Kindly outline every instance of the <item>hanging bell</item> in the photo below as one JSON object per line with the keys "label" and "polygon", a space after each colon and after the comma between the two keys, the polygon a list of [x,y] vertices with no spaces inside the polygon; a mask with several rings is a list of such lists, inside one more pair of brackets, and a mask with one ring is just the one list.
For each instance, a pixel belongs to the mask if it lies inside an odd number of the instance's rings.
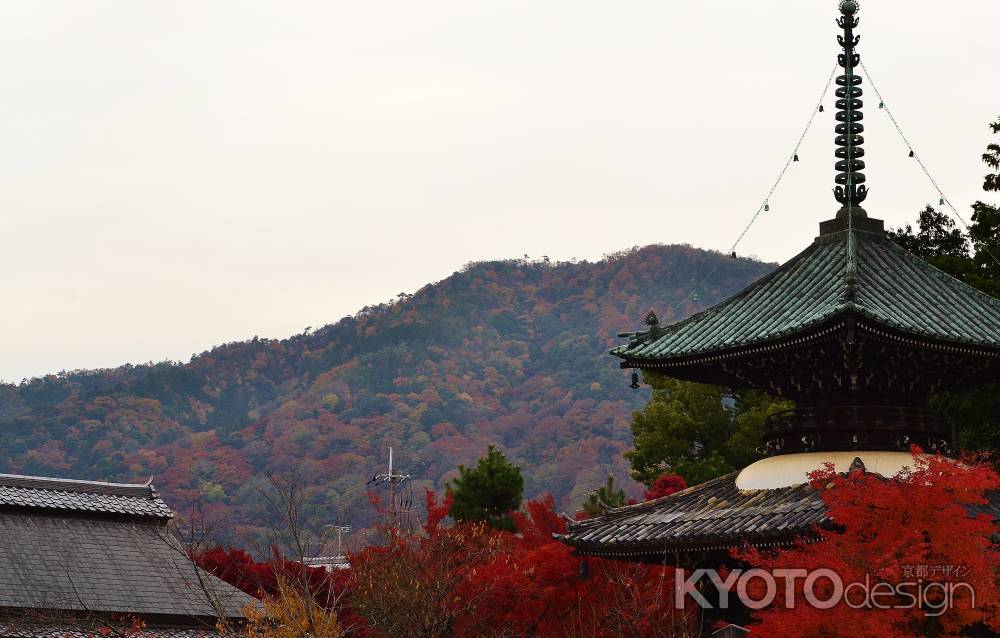
{"label": "hanging bell", "polygon": [[764,211],[766,212],[770,210],[769,205],[767,202],[765,202],[764,207]]}
{"label": "hanging bell", "polygon": [[799,157],[797,153],[795,155],[794,153],[793,160],[795,162],[800,162]]}
{"label": "hanging bell", "polygon": [[909,157],[911,158],[915,157],[915,154],[913,150],[911,149],[909,152]]}
{"label": "hanging bell", "polygon": [[879,104],[878,108],[880,109],[884,109],[885,106],[883,101],[880,101]]}
{"label": "hanging bell", "polygon": [[731,259],[737,259],[737,254],[734,250],[731,254]]}
{"label": "hanging bell", "polygon": [[637,372],[633,372],[631,376],[631,383],[630,388],[634,389],[638,389],[640,387],[639,382],[639,375]]}
{"label": "hanging bell", "polygon": [[696,302],[700,302],[700,297],[698,293],[694,292],[691,297],[692,301]]}
{"label": "hanging bell", "polygon": [[945,204],[945,200],[942,196],[939,200],[939,205],[944,206]]}
{"label": "hanging bell", "polygon": [[824,106],[821,104],[818,109],[818,112],[823,113],[824,111]]}

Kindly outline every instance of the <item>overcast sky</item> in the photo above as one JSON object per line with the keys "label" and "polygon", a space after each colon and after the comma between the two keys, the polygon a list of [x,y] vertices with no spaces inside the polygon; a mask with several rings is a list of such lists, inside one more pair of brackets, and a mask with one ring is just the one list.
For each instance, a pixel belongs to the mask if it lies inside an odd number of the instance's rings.
{"label": "overcast sky", "polygon": [[[282,338],[444,278],[468,261],[521,256],[590,259],[634,245],[680,242],[723,251],[731,244],[767,192],[815,105],[837,53],[834,0],[439,1],[205,2],[67,0],[0,4],[0,228],[4,310],[0,325],[0,378],[11,381],[48,372],[188,357],[223,342],[261,336]],[[981,194],[981,154],[990,137],[986,123],[999,116],[1000,1],[868,0],[861,9],[861,54],[912,143],[961,210]],[[828,98],[787,177],[739,251],[773,261],[786,260],[813,239],[818,221],[833,216],[833,98]],[[895,226],[937,199],[865,84],[869,212]]]}

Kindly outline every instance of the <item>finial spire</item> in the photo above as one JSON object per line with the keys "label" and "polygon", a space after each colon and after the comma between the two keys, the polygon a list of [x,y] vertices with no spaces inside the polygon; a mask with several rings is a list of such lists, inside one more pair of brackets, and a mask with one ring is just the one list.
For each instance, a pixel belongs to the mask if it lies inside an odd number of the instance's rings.
{"label": "finial spire", "polygon": [[837,40],[844,51],[838,56],[838,63],[846,72],[836,78],[836,90],[837,124],[835,128],[837,135],[835,142],[838,147],[835,153],[837,160],[835,167],[838,172],[835,179],[837,185],[834,189],[835,198],[842,206],[837,217],[865,217],[866,213],[860,206],[867,196],[864,169],[863,125],[859,122],[863,119],[861,77],[855,74],[855,68],[860,64],[860,56],[854,51],[861,37],[855,36],[852,30],[860,23],[856,15],[859,9],[859,0],[841,0],[839,4],[841,15],[837,24],[844,30]]}

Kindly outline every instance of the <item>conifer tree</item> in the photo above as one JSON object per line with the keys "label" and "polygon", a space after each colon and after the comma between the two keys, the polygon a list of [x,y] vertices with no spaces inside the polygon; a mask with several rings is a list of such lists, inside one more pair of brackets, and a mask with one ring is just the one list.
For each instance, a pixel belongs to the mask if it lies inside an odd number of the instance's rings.
{"label": "conifer tree", "polygon": [[653,387],[653,397],[642,410],[632,414],[633,449],[624,454],[632,467],[631,477],[649,487],[664,473],[678,474],[690,485],[697,485],[749,464],[757,458],[756,448],[760,443],[760,436],[764,421],[769,415],[793,407],[793,403],[772,398],[762,393],[748,390],[730,390],[726,388],[672,379],[644,371],[644,380]]}
{"label": "conifer tree", "polygon": [[612,474],[609,474],[605,485],[589,493],[582,507],[583,511],[590,516],[596,516],[600,515],[609,508],[621,507],[628,503],[627,496],[623,489],[616,485]]}
{"label": "conifer tree", "polygon": [[888,229],[887,236],[910,252],[957,278],[966,280],[973,270],[973,264],[971,259],[969,239],[950,216],[928,204],[918,217],[916,230],[909,224],[899,229]]}
{"label": "conifer tree", "polygon": [[447,490],[452,500],[450,514],[457,522],[485,522],[494,528],[500,530],[514,531],[514,525],[509,513],[518,509],[522,501],[524,489],[524,481],[519,467],[508,462],[502,452],[490,444],[487,454],[478,460],[474,468],[466,468],[463,464],[458,467],[459,476],[448,483]]}
{"label": "conifer tree", "polygon": [[[974,250],[973,260],[975,268],[969,283],[995,296],[1000,296],[1000,266],[995,259],[1000,259],[1000,205],[977,201],[972,205],[973,213],[969,230]],[[984,177],[983,190],[989,193],[1000,193],[1000,142],[989,143],[986,151],[982,156],[982,160],[991,171]],[[1000,118],[990,124],[993,134],[1000,134]]]}

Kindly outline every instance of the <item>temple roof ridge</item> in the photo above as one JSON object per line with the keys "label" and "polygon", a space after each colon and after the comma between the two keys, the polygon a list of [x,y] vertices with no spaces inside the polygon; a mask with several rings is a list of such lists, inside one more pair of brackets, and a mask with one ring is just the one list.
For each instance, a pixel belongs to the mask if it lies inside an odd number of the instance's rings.
{"label": "temple roof ridge", "polygon": [[165,521],[174,515],[154,488],[151,480],[144,484],[115,483],[23,475],[0,474],[0,506],[7,508],[22,508],[40,511],[67,512],[148,518]]}

